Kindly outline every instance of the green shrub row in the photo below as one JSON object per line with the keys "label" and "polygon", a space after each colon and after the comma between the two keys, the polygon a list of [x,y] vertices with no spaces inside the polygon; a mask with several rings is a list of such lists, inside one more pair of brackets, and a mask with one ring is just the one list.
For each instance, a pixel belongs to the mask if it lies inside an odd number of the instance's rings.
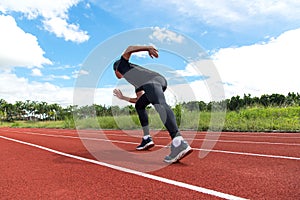
{"label": "green shrub row", "polygon": [[[257,107],[242,109],[238,111],[220,112],[201,112],[182,110],[181,111],[176,110],[175,114],[180,130],[197,130],[202,131],[211,130],[234,131],[275,131],[298,132],[300,131],[300,106],[295,107],[288,107],[284,108],[278,107]],[[62,121],[44,121],[30,122],[18,121],[11,123],[5,122],[1,122],[1,126],[39,128],[57,128],[100,129],[141,129],[137,115],[121,115],[119,116],[106,116],[74,120],[71,116]],[[149,116],[150,126],[151,129],[165,129],[157,113],[152,112]]]}

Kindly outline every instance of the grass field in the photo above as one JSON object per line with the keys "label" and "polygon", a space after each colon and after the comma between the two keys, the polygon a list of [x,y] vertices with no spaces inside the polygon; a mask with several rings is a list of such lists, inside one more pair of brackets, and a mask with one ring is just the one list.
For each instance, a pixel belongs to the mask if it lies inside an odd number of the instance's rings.
{"label": "grass field", "polygon": [[[231,111],[226,113],[219,113],[184,111],[181,112],[181,118],[177,121],[181,122],[179,126],[181,130],[195,130],[204,131],[210,129],[214,129],[226,131],[277,131],[300,132],[300,107],[288,107],[284,108],[270,107],[266,108],[262,107],[254,107],[252,108],[244,109],[237,112]],[[140,127],[137,115],[122,115],[120,116],[110,116],[75,120],[71,119],[66,119],[63,121],[40,121],[32,122],[28,121],[2,122],[1,121],[0,126],[13,127],[26,127],[31,128],[35,127],[40,128],[69,128],[92,129],[139,129]],[[163,125],[157,113],[149,115],[150,125],[151,129],[164,129]]]}

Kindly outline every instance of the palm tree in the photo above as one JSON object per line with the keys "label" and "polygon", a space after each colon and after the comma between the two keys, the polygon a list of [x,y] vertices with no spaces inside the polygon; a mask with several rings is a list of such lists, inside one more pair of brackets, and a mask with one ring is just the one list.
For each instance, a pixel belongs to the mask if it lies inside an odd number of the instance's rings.
{"label": "palm tree", "polygon": [[18,120],[23,119],[25,112],[25,106],[24,102],[20,101],[16,101],[15,105],[14,103],[15,107],[15,111],[16,119]]}
{"label": "palm tree", "polygon": [[0,116],[2,121],[6,116],[6,112],[5,108],[7,104],[7,103],[4,99],[0,99]]}
{"label": "palm tree", "polygon": [[40,115],[39,116],[39,118],[40,120],[44,120],[48,118],[48,110],[49,108],[47,102],[40,102],[36,104],[36,114]]}
{"label": "palm tree", "polygon": [[31,120],[32,120],[33,117],[35,117],[35,114],[37,106],[36,107],[37,103],[36,101],[25,100],[27,101],[24,103],[24,105],[28,119]]}
{"label": "palm tree", "polygon": [[53,119],[53,120],[62,119],[63,117],[61,116],[62,112],[62,107],[56,103],[52,104],[50,104],[49,107],[49,112],[48,110],[49,116],[49,117]]}

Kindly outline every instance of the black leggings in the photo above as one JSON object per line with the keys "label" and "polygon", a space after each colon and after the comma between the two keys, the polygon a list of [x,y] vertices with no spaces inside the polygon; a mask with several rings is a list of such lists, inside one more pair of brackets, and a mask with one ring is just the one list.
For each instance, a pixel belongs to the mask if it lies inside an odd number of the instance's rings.
{"label": "black leggings", "polygon": [[172,139],[176,136],[180,135],[174,114],[172,110],[168,104],[167,105],[166,100],[164,94],[165,89],[166,91],[167,84],[165,80],[163,79],[159,79],[161,80],[154,80],[150,83],[143,85],[143,89],[145,93],[139,98],[135,105],[136,110],[138,114],[140,122],[142,126],[142,127],[147,126],[149,125],[147,110],[146,112],[146,107],[151,103],[159,114],[162,121],[169,133]]}

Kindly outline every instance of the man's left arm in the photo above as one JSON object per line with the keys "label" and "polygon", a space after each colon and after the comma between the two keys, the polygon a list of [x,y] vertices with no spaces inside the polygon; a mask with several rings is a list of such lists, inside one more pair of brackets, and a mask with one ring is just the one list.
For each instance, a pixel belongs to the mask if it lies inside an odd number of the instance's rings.
{"label": "man's left arm", "polygon": [[128,97],[123,95],[121,91],[122,90],[116,89],[114,89],[113,92],[114,96],[115,96],[120,99],[123,100],[127,101],[131,103],[136,103],[139,98],[144,94],[144,91],[140,91],[136,92],[136,97],[134,98]]}

